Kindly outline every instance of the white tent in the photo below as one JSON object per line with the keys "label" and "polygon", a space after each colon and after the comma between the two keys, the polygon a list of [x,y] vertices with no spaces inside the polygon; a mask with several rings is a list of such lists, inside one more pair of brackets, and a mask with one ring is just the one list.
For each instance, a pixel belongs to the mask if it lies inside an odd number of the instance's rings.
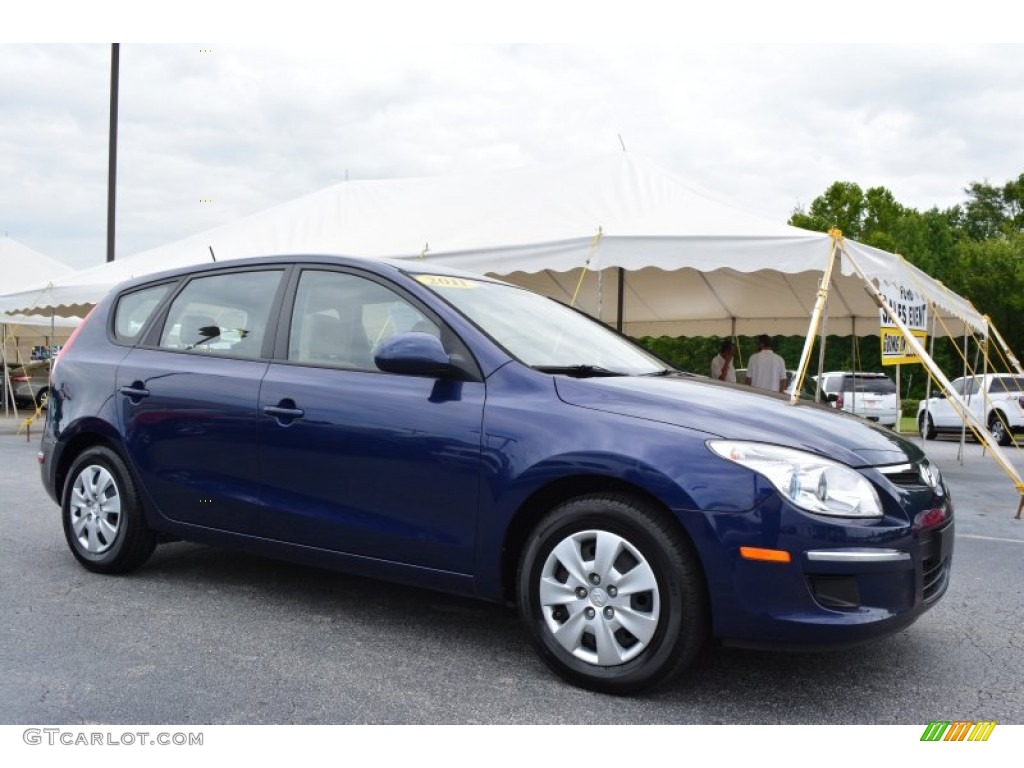
{"label": "white tent", "polygon": [[5,236],[0,239],[0,295],[30,287],[46,285],[49,281],[73,271],[70,266],[32,249],[9,237]]}
{"label": "white tent", "polygon": [[[430,178],[345,182],[223,226],[131,257],[13,291],[0,291],[0,310],[80,316],[113,286],[128,278],[206,261],[285,253],[339,253],[363,257],[417,260],[500,276],[570,302],[631,335],[705,335],[808,334],[799,370],[806,371],[813,333],[869,335],[879,332],[879,306],[891,288],[910,288],[926,299],[937,335],[967,333],[988,337],[988,321],[972,305],[898,256],[828,234],[803,230],[746,213],[693,188],[678,176],[632,154],[618,153],[595,161],[550,167]],[[894,318],[907,343],[946,390],[951,385],[904,324]],[[971,422],[1023,491],[1024,483],[982,426]]]}
{"label": "white tent", "polygon": [[[550,167],[427,178],[344,182],[215,229],[143,253],[4,296],[0,291],[0,309],[80,315],[118,281],[192,263],[278,253],[341,253],[358,256],[415,259],[501,276],[575,304],[610,323],[619,324],[619,289],[622,285],[622,328],[629,335],[805,334],[819,283],[830,258],[832,239],[826,234],[802,230],[746,213],[693,188],[678,176],[632,154],[618,153],[595,161]],[[846,251],[878,283],[912,279],[942,313],[984,333],[985,321],[969,304],[896,256],[846,241]],[[878,309],[846,258],[835,273],[828,315],[828,333],[866,335],[878,332]],[[590,269],[584,280],[579,279],[583,267]]]}

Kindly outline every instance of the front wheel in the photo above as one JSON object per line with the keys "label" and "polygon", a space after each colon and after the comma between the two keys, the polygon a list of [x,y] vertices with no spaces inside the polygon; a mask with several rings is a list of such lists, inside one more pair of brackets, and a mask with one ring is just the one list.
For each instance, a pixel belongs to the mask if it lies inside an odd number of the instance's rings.
{"label": "front wheel", "polygon": [[62,517],[66,539],[75,558],[87,569],[101,573],[123,573],[137,568],[149,558],[156,546],[156,537],[146,523],[142,503],[128,468],[115,452],[103,446],[96,446],[86,450],[73,462],[63,494]]}
{"label": "front wheel", "polygon": [[922,413],[918,419],[919,430],[925,440],[934,440],[936,433],[932,419],[927,413]]}
{"label": "front wheel", "polygon": [[576,498],[558,506],[538,524],[523,550],[518,573],[518,599],[520,615],[527,624],[533,644],[546,665],[569,682],[597,691],[619,694],[633,693],[670,682],[690,663],[706,639],[708,623],[704,580],[692,547],[660,510],[626,496],[596,495]]}

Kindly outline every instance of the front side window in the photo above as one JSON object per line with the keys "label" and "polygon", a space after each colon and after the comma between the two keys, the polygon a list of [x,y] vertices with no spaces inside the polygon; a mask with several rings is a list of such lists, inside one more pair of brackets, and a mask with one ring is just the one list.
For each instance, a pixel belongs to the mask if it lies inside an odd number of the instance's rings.
{"label": "front side window", "polygon": [[296,362],[359,370],[377,370],[372,354],[378,345],[396,333],[415,331],[441,336],[440,328],[418,309],[392,290],[376,282],[353,274],[320,270],[305,270],[300,277],[293,309],[289,340],[288,359]]}
{"label": "front side window", "polygon": [[195,352],[238,357],[256,358],[260,357],[273,300],[283,274],[283,270],[263,270],[251,272],[236,272],[197,278],[190,281],[172,303],[159,342],[160,349]]}

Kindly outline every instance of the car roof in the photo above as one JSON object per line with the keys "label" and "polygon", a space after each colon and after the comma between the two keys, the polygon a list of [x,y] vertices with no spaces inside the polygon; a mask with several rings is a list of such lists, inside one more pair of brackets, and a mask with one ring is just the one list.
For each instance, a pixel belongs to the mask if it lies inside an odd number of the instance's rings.
{"label": "car roof", "polygon": [[833,371],[820,374],[822,376],[837,376],[841,375],[846,376],[854,376],[858,378],[877,378],[881,377],[888,378],[887,374],[880,372],[862,372],[840,371]]}
{"label": "car roof", "polygon": [[501,281],[479,274],[432,263],[428,259],[412,261],[393,259],[351,256],[336,254],[277,254],[216,261],[206,261],[139,276],[125,281],[116,287],[118,291],[128,288],[172,278],[205,272],[265,265],[302,263],[357,267],[379,274],[402,272],[413,274],[431,274],[497,282]]}

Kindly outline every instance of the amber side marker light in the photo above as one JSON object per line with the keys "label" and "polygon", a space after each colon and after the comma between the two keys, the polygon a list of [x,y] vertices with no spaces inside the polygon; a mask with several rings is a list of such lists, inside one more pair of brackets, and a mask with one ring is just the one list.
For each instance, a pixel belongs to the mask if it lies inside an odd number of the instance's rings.
{"label": "amber side marker light", "polygon": [[791,562],[791,555],[788,551],[751,547],[740,547],[739,552],[744,559],[770,562],[787,563]]}

